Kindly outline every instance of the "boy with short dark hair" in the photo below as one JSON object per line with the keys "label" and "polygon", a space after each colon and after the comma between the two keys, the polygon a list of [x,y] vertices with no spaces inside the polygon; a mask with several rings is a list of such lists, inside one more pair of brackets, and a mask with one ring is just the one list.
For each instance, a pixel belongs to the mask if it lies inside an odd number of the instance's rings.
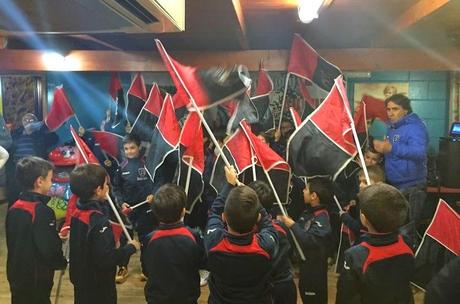
{"label": "boy with short dark hair", "polygon": [[148,303],[163,304],[177,303],[186,304],[196,304],[200,294],[200,283],[199,268],[204,266],[205,254],[200,233],[196,230],[184,226],[183,219],[185,212],[185,205],[187,198],[184,190],[179,186],[172,184],[165,184],[158,189],[151,208],[160,223],[158,229],[154,231],[146,238],[145,249],[142,259],[143,270],[148,279],[145,288],[145,298]]}
{"label": "boy with short dark hair", "polygon": [[[145,200],[152,192],[153,188],[153,184],[145,168],[145,162],[143,158],[140,154],[140,148],[141,142],[138,136],[131,134],[127,134],[123,140],[123,147],[125,156],[125,160],[123,161],[115,174],[113,182],[113,192],[117,201],[121,206],[124,213],[129,210],[130,206],[135,205]],[[154,227],[154,219],[149,208],[149,204],[145,204],[128,213],[129,220],[133,225],[136,232],[139,240],[142,244],[144,237],[152,231]],[[121,283],[125,282],[128,276],[128,271],[127,266],[129,261],[123,261],[116,276],[116,282]]]}
{"label": "boy with short dark hair", "polygon": [[303,190],[304,201],[307,205],[306,211],[300,216],[298,221],[296,222],[287,216],[278,216],[278,219],[285,225],[292,230],[301,247],[307,260],[300,264],[299,290],[303,303],[319,303],[323,304],[327,303],[327,261],[328,251],[331,244],[331,226],[327,207],[330,206],[333,198],[332,185],[328,179],[322,178],[315,178],[308,181],[307,187]]}
{"label": "boy with short dark hair", "polygon": [[[272,303],[269,284],[271,269],[271,263],[278,246],[278,239],[277,234],[265,209],[260,206],[259,200],[255,191],[246,186],[231,187],[239,183],[234,169],[226,167],[225,172],[228,183],[213,203],[210,211],[205,238],[205,247],[208,254],[208,270],[210,271],[209,284],[210,293],[208,303]],[[258,233],[255,227],[259,222]]]}
{"label": "boy with short dark hair", "polygon": [[[289,259],[291,252],[291,248],[288,237],[288,229],[283,224],[276,220],[272,220],[272,223],[277,232],[279,243],[279,249],[276,255],[273,259],[272,266],[273,267],[271,277],[273,286],[272,291],[273,304],[297,304],[297,293],[296,286],[293,279],[293,275],[292,266]],[[256,180],[247,185],[256,192],[259,199],[260,203],[270,215],[275,199],[274,194],[271,188],[263,181]]]}
{"label": "boy with short dark hair", "polygon": [[[353,234],[355,238],[354,244],[359,243],[361,239],[360,237],[362,228],[366,228],[361,224],[359,217],[360,210],[359,201],[355,201],[354,203],[349,205],[345,210],[340,211],[340,217],[343,224],[349,228]],[[378,183],[385,182],[385,174],[382,168],[378,165],[371,165],[366,167],[368,172],[370,183],[372,185]],[[361,169],[358,174],[360,191],[364,190],[368,186],[364,171],[365,170]]]}
{"label": "boy with short dark hair", "polygon": [[116,266],[138,250],[140,246],[138,242],[134,240],[123,247],[116,249],[112,228],[103,206],[109,190],[107,173],[103,167],[93,164],[78,165],[70,174],[70,185],[72,193],[78,196],[77,208],[72,216],[70,232],[70,279],[74,286],[75,303],[116,303],[117,299],[115,280]]}
{"label": "boy with short dark hair", "polygon": [[54,270],[66,268],[67,262],[62,252],[62,243],[57,233],[55,215],[52,209],[47,206],[50,197],[46,195],[52,185],[53,165],[47,161],[38,157],[31,156],[19,160],[16,169],[16,180],[23,190],[20,194],[18,200],[9,208],[6,218],[6,237],[8,254],[7,259],[7,275],[12,296],[11,300],[13,304],[42,303],[50,303],[50,294],[53,284]]}
{"label": "boy with short dark hair", "polygon": [[402,194],[395,188],[386,184],[380,183],[366,187],[358,196],[361,208],[360,218],[363,225],[368,229],[369,233],[363,238],[363,242],[345,251],[344,266],[338,281],[336,303],[414,303],[410,287],[410,279],[414,271],[414,259],[412,251],[398,232],[399,227],[406,221],[408,210],[408,203]]}

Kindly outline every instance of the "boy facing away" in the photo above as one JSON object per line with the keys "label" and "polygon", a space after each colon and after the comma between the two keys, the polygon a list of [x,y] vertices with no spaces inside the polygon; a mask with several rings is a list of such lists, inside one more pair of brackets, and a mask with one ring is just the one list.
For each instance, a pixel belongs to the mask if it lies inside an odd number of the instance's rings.
{"label": "boy facing away", "polygon": [[254,190],[246,186],[231,187],[239,183],[234,169],[226,167],[225,172],[228,183],[213,203],[210,211],[205,238],[205,247],[208,254],[208,270],[210,271],[209,284],[210,293],[208,303],[218,303],[241,304],[246,303],[259,304],[272,303],[269,284],[271,272],[271,263],[278,246],[277,234],[266,211],[260,205],[257,195]]}
{"label": "boy facing away", "polygon": [[8,210],[6,218],[6,237],[8,254],[7,259],[7,275],[12,296],[10,301],[14,304],[28,304],[32,303],[43,304],[50,303],[50,294],[53,284],[54,270],[66,268],[67,262],[62,252],[62,243],[57,233],[55,215],[52,209],[46,206],[50,198],[46,195],[52,183],[53,165],[47,161],[37,157],[26,157],[18,161],[16,169],[16,177],[18,183],[24,191],[20,193],[19,198]]}
{"label": "boy facing away", "polygon": [[[271,282],[273,286],[272,291],[273,304],[297,304],[297,289],[293,277],[293,269],[289,258],[292,250],[288,238],[288,229],[276,219],[271,221],[277,232],[279,243],[279,249],[273,259],[272,266]],[[271,213],[275,198],[272,190],[265,182],[257,180],[250,183],[248,186],[256,192],[261,204],[270,215]]]}
{"label": "boy facing away", "polygon": [[146,239],[145,250],[142,258],[143,270],[148,279],[145,288],[145,298],[148,303],[161,304],[196,304],[200,294],[200,282],[199,269],[204,266],[205,256],[202,239],[200,232],[184,226],[183,219],[185,214],[186,194],[182,187],[172,184],[165,184],[158,189],[151,208],[160,223],[158,229],[152,232]]}
{"label": "boy facing away", "polygon": [[397,229],[406,221],[408,209],[408,203],[402,194],[395,188],[386,184],[380,183],[366,187],[358,196],[361,209],[360,216],[362,224],[368,229],[369,233],[364,237],[361,243],[345,251],[344,266],[338,281],[336,303],[414,303],[410,287],[410,279],[414,271],[414,259],[412,251],[399,234]]}
{"label": "boy facing away", "polygon": [[300,264],[299,290],[303,303],[314,303],[327,304],[327,260],[328,254],[331,244],[331,229],[329,215],[326,207],[331,204],[332,198],[332,186],[329,180],[322,178],[314,178],[309,181],[307,187],[303,190],[304,201],[307,205],[307,209],[301,214],[297,223],[288,216],[278,216],[278,219],[286,226],[292,230],[301,247],[307,260]]}
{"label": "boy facing away", "polygon": [[77,209],[72,215],[70,233],[70,279],[74,286],[75,304],[103,303],[112,304],[117,302],[115,279],[116,265],[125,260],[139,249],[139,242],[133,240],[123,247],[117,249],[115,243],[111,225],[102,205],[106,203],[105,199],[109,190],[107,173],[103,167],[93,164],[86,164],[75,167],[70,176],[70,184],[72,193],[78,196]]}

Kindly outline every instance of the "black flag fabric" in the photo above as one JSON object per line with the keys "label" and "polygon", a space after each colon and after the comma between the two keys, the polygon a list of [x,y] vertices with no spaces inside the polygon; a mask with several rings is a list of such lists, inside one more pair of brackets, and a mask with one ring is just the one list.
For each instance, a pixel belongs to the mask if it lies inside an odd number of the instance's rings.
{"label": "black flag fabric", "polygon": [[123,114],[126,106],[125,103],[125,99],[123,90],[120,79],[118,73],[112,73],[109,85],[109,94],[113,103],[115,103],[115,110],[114,115],[111,116],[111,124],[112,128],[116,127],[125,119]]}
{"label": "black flag fabric", "polygon": [[159,40],[155,40],[157,48],[177,90],[177,99],[188,103],[189,110],[195,110],[190,102],[192,98],[199,109],[202,110],[212,107],[233,99],[242,94],[247,90],[251,82],[247,68],[241,65],[235,66],[232,70],[221,68],[212,68],[205,70],[199,70],[198,68],[183,65],[171,57],[166,51],[162,44]]}
{"label": "black flag fabric", "polygon": [[128,123],[132,127],[136,119],[144,105],[147,98],[147,94],[144,79],[140,73],[136,73],[129,88],[127,92],[128,99],[128,103],[126,109],[126,115]]}
{"label": "black flag fabric", "polygon": [[163,98],[159,89],[158,84],[154,83],[150,91],[148,98],[133,124],[130,133],[136,135],[143,141],[148,141],[150,140],[159,115],[162,107]]}
{"label": "black flag fabric", "polygon": [[332,88],[334,84],[334,80],[342,73],[339,68],[322,58],[299,34],[295,34],[293,40],[290,52],[290,55],[288,67],[288,73],[295,75],[314,83],[323,90],[329,92]]}
{"label": "black flag fabric", "polygon": [[456,257],[460,255],[460,215],[454,210],[444,201],[440,199],[432,221],[426,231],[419,247],[416,252],[415,259],[415,274],[412,283],[421,289],[425,289],[427,285],[433,277],[443,266]]}
{"label": "black flag fabric", "polygon": [[203,177],[204,167],[204,151],[203,132],[200,118],[196,112],[190,112],[183,126],[180,140],[183,150],[180,167],[179,176],[179,183],[185,190],[187,197],[186,212],[190,214],[192,212],[193,208],[200,198],[204,187]]}
{"label": "black flag fabric", "polygon": [[236,100],[236,108],[233,112],[227,124],[227,128],[226,130],[227,134],[231,134],[239,128],[239,123],[243,120],[247,121],[250,124],[255,124],[259,121],[259,117],[257,109],[253,102],[246,93],[244,95]]}
{"label": "black flag fabric", "polygon": [[312,114],[307,117],[291,136],[288,142],[288,152],[287,159],[295,175],[300,177],[331,176],[334,180],[337,176],[355,156],[357,151],[354,141],[351,127],[352,121],[345,89],[343,85],[343,81],[341,75],[336,79],[335,84],[327,97]]}
{"label": "black flag fabric", "polygon": [[174,108],[171,96],[167,94],[164,100],[161,112],[151,138],[151,143],[146,155],[146,169],[152,181],[155,183],[156,179],[156,174],[158,170],[162,165],[170,154],[179,152],[179,143],[181,130],[175,114]]}
{"label": "black flag fabric", "polygon": [[252,96],[251,99],[257,111],[259,120],[258,123],[254,124],[249,121],[248,122],[253,125],[253,130],[257,133],[263,132],[264,133],[272,131],[275,127],[275,123],[273,114],[269,105],[270,103],[270,94],[273,92],[274,88],[273,82],[267,71],[263,68],[262,63],[259,68],[257,87],[256,86],[255,96]]}

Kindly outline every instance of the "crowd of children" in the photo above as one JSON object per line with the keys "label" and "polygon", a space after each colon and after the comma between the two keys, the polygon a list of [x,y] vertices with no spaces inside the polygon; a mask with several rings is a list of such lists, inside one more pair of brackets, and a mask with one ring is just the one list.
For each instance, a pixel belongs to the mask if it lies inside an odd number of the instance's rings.
{"label": "crowd of children", "polygon": [[[148,303],[197,303],[200,293],[200,269],[209,270],[209,303],[297,303],[297,291],[292,261],[293,254],[300,260],[298,290],[303,303],[328,303],[328,259],[335,250],[334,233],[331,223],[332,210],[337,213],[337,206],[334,201],[335,187],[330,179],[314,177],[304,184],[303,195],[304,211],[295,218],[281,214],[278,206],[273,208],[274,196],[270,187],[262,181],[255,181],[247,186],[241,184],[233,167],[225,167],[226,184],[210,205],[205,229],[187,227],[184,223],[186,194],[181,187],[169,183],[156,187],[145,172],[144,163],[139,151],[140,143],[135,137],[127,136],[123,142],[126,159],[120,166],[112,181],[103,167],[95,164],[78,165],[72,172],[70,178],[71,191],[80,198],[71,219],[69,269],[74,291],[75,303],[117,303],[116,282],[125,281],[129,257],[141,248],[142,272],[146,279],[145,298]],[[337,303],[412,303],[410,281],[414,268],[414,254],[398,230],[407,222],[408,203],[402,194],[394,187],[384,184],[385,178],[380,166],[381,156],[373,151],[366,151],[366,162],[371,185],[366,181],[363,169],[357,170],[353,178],[360,189],[355,198],[340,211],[340,221],[356,235],[354,246],[345,251],[337,286]],[[17,162],[16,177],[22,189],[19,199],[9,208],[6,221],[6,231],[8,251],[7,274],[12,296],[12,303],[49,303],[54,271],[67,266],[52,210],[46,206],[53,168],[49,162],[37,157],[26,157]],[[129,217],[139,240],[116,242],[110,220],[110,210],[106,201],[111,189],[124,214],[134,205],[144,201],[149,202],[130,212]]]}

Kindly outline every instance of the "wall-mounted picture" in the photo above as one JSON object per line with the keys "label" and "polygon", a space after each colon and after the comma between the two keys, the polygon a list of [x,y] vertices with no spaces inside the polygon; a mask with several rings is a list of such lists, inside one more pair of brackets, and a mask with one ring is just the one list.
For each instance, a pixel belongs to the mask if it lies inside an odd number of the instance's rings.
{"label": "wall-mounted picture", "polygon": [[394,82],[390,83],[356,83],[354,86],[354,96],[353,98],[355,110],[359,105],[363,96],[363,95],[367,95],[383,100],[397,93],[408,94],[409,86],[408,82],[395,83]]}

